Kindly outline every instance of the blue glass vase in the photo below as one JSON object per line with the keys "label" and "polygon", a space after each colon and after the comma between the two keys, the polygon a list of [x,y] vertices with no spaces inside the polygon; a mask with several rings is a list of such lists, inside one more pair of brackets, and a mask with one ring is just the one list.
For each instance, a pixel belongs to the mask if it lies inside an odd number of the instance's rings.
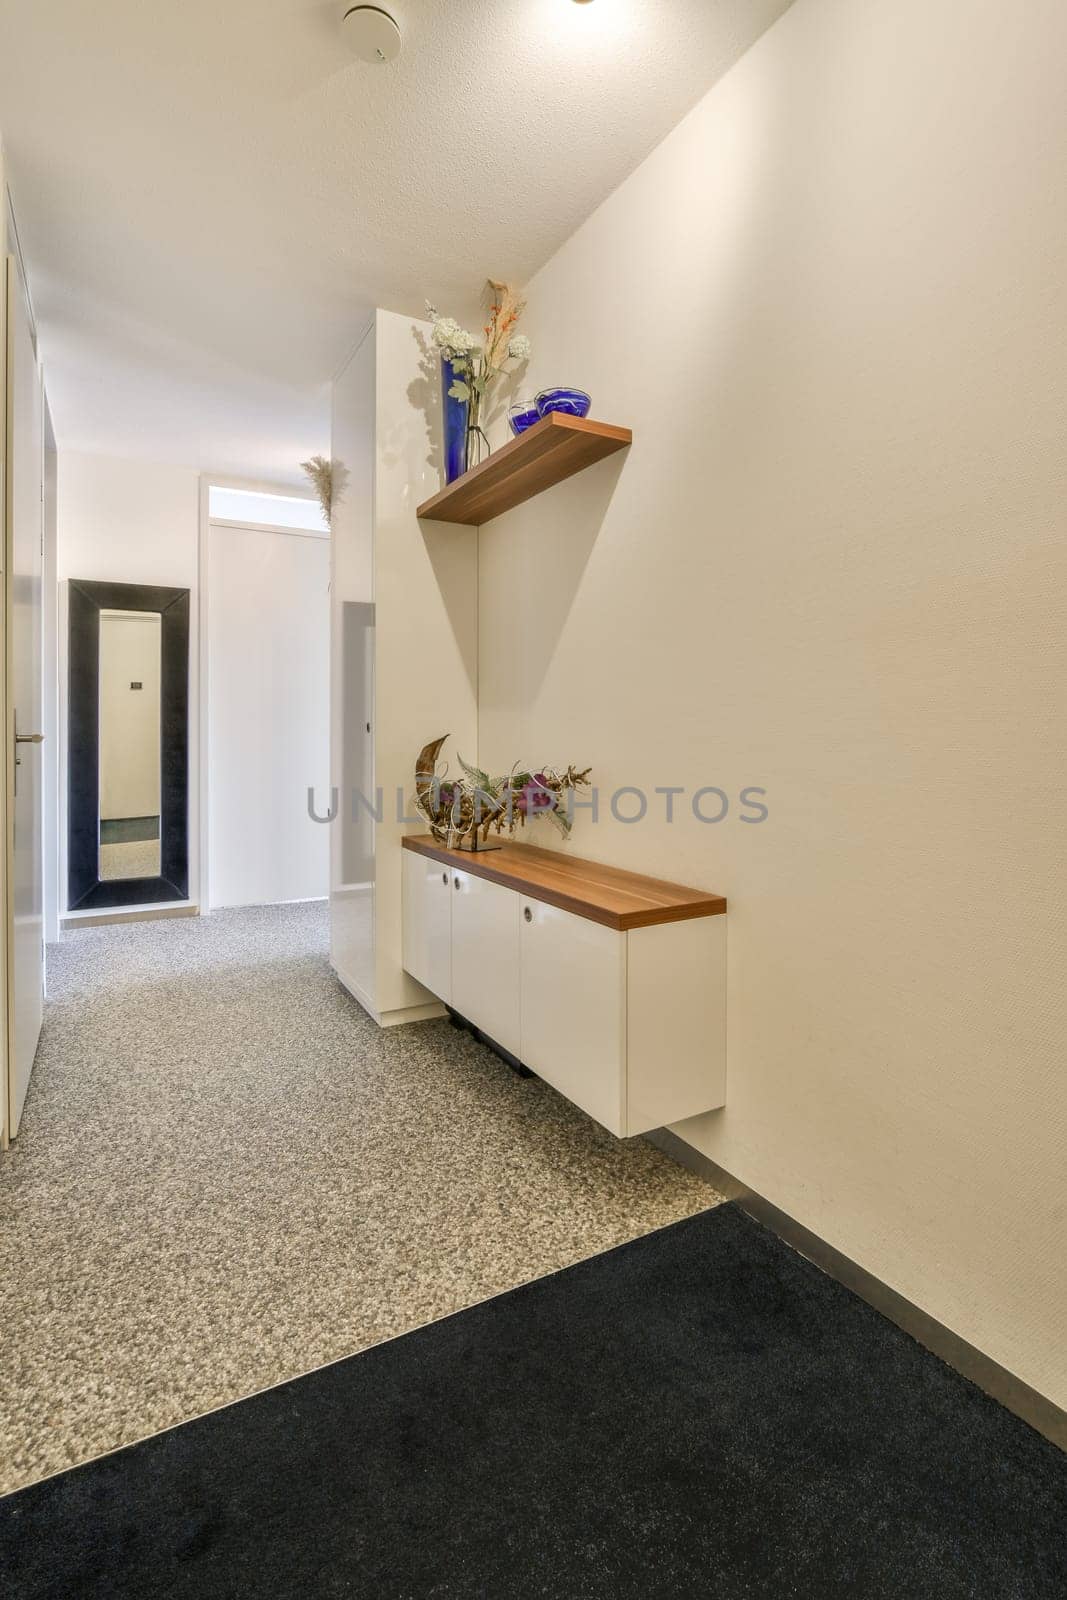
{"label": "blue glass vase", "polygon": [[540,417],[544,417],[552,412],[556,412],[581,418],[587,417],[591,404],[591,397],[584,391],[571,387],[554,387],[540,392],[536,397],[534,402]]}
{"label": "blue glass vase", "polygon": [[448,395],[455,378],[453,364],[448,360],[442,357],[443,415],[444,449],[446,482],[451,483],[466,471],[467,437],[469,410],[469,402],[458,400]]}

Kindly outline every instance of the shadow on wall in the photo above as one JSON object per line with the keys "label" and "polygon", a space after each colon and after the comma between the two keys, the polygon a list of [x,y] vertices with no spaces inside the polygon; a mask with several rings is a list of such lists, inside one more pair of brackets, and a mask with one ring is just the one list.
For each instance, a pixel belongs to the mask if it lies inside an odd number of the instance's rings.
{"label": "shadow on wall", "polygon": [[[425,440],[419,441],[416,418],[396,419],[379,433],[378,443],[383,470],[402,467],[406,484],[414,487],[413,501],[444,483],[444,448],[442,421],[440,356],[422,325],[414,324],[411,330],[418,352],[418,376],[407,385],[405,394],[412,411],[422,417]],[[474,692],[477,682],[477,590],[472,578],[471,542],[477,535],[470,527],[434,522],[418,525],[426,556],[433,573],[436,592],[444,606],[465,676]]]}
{"label": "shadow on wall", "polygon": [[473,570],[469,565],[470,540],[477,537],[477,530],[464,525],[431,522],[419,525],[424,546],[466,676],[473,693],[477,693],[478,671],[477,590],[472,578]]}
{"label": "shadow on wall", "polygon": [[500,374],[495,380],[483,416],[483,425],[495,449],[510,441],[513,436],[506,419],[511,406],[518,400],[521,387],[527,380],[525,366],[516,370]]}
{"label": "shadow on wall", "polygon": [[427,441],[427,465],[438,474],[444,484],[444,452],[441,421],[442,409],[439,394],[441,379],[441,367],[440,354],[417,323],[411,330],[419,352],[419,377],[408,386],[407,397],[413,408],[422,413],[425,421]]}
{"label": "shadow on wall", "polygon": [[572,477],[500,518],[484,537],[517,542],[517,557],[501,564],[500,573],[507,571],[512,587],[506,611],[517,631],[513,647],[520,660],[525,705],[535,696],[547,675],[607,517],[630,451],[624,451]]}
{"label": "shadow on wall", "polygon": [[[505,645],[512,672],[521,675],[525,694],[535,693],[547,673],[605,520],[629,452],[624,452],[582,472],[496,520],[485,536],[494,545],[503,540],[514,558],[500,568],[512,593],[501,615],[510,617],[514,635]],[[477,638],[478,634],[477,601],[465,581],[457,581],[457,572],[463,570],[472,530],[468,526],[431,521],[420,526],[424,546],[470,683],[475,689],[478,682]],[[418,324],[411,329],[418,349],[419,376],[406,387],[407,401],[424,418],[427,467],[444,483],[440,358],[427,333]],[[503,377],[488,415],[491,424],[500,424],[522,379],[522,372]]]}

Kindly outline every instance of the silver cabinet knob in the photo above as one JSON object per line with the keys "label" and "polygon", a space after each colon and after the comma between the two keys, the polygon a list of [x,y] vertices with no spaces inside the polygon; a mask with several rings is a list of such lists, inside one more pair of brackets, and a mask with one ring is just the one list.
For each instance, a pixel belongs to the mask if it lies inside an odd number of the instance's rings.
{"label": "silver cabinet knob", "polygon": [[448,876],[447,871],[442,871],[442,882],[447,885],[448,881]]}
{"label": "silver cabinet knob", "polygon": [[461,889],[461,877],[457,874],[454,880],[454,886],[457,891]]}
{"label": "silver cabinet knob", "polygon": [[527,923],[532,922],[533,918],[532,910],[528,906],[524,908],[524,918]]}

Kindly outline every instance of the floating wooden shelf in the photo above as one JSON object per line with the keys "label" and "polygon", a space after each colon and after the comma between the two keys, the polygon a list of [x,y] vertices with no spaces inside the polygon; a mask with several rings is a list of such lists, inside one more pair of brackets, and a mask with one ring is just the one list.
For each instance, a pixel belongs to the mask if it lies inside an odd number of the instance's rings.
{"label": "floating wooden shelf", "polygon": [[497,883],[526,896],[620,931],[724,914],[728,906],[724,897],[541,848],[509,843],[485,852],[460,851],[439,845],[431,836],[406,836],[402,840],[402,847],[464,872]]}
{"label": "floating wooden shelf", "polygon": [[553,412],[418,507],[418,517],[468,525],[482,525],[607,456],[631,444],[632,430]]}

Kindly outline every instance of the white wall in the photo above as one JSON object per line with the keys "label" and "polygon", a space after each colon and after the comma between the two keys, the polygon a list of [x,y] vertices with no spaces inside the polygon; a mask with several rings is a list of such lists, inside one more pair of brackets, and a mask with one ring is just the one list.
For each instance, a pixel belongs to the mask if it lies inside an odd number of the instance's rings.
{"label": "white wall", "polygon": [[329,541],[325,536],[210,525],[205,579],[209,597],[207,616],[209,905],[213,907],[267,904],[326,896],[329,888],[329,830],[309,817],[306,792],[311,785],[324,806],[329,776]]}
{"label": "white wall", "polygon": [[59,450],[59,577],[173,586],[195,590],[197,580],[199,516],[199,475],[194,469]]}
{"label": "white wall", "polygon": [[[191,590],[189,773],[190,838],[189,847],[190,886],[194,897],[199,879],[199,822],[198,611],[199,473],[193,469],[60,450],[58,464],[58,580],[80,579],[162,585]],[[66,721],[67,638],[65,619],[61,614],[60,640],[61,818],[61,904],[66,905]]]}
{"label": "white wall", "polygon": [[1061,0],[800,0],[528,285],[535,358],[524,390],[564,380],[590,389],[597,417],[634,427],[633,448],[480,532],[480,762],[494,769],[521,760],[592,763],[599,785],[766,787],[767,822],[702,825],[684,804],[674,825],[658,821],[579,823],[576,851],[729,895],[729,1106],[680,1130],[693,1144],[1040,1391],[1067,1404],[1064,1260],[1064,747],[1067,374],[1067,143],[1063,138],[1067,11]]}

